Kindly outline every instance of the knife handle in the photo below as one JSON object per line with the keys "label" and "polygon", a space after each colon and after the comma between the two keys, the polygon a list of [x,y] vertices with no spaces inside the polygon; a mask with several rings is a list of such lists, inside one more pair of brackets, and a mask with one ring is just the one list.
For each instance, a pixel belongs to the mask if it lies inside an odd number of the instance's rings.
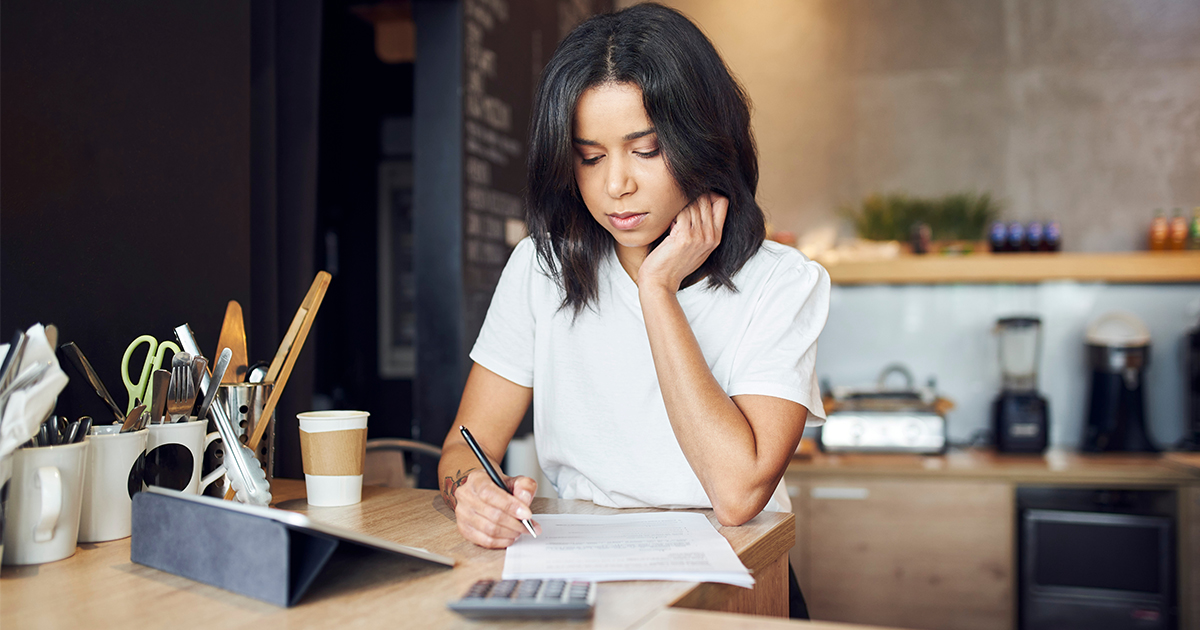
{"label": "knife handle", "polygon": [[99,397],[103,400],[119,423],[124,421],[125,415],[117,405],[95,371],[82,352],[73,341],[60,347],[60,349],[72,365],[81,372]]}

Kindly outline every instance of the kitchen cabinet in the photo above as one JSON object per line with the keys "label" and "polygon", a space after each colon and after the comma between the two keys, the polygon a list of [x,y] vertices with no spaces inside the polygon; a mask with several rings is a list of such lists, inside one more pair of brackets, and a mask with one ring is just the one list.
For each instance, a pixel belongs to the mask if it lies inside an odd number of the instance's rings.
{"label": "kitchen cabinet", "polygon": [[913,628],[965,628],[985,630],[1010,630],[1014,625],[1014,503],[1009,483],[981,480],[866,480],[859,478],[833,477],[810,480],[798,480],[791,485],[798,535],[793,560],[812,618]]}
{"label": "kitchen cabinet", "polygon": [[1043,456],[1012,456],[982,450],[953,452],[944,456],[823,454],[793,460],[785,477],[796,517],[796,542],[790,556],[813,619],[934,630],[1010,630],[1017,626],[1017,532],[1016,489],[1023,486],[1170,489],[1178,495],[1178,593],[1180,629],[1200,630],[1200,484],[1200,466],[1185,466],[1166,457],[1122,454],[1086,455],[1052,450]]}

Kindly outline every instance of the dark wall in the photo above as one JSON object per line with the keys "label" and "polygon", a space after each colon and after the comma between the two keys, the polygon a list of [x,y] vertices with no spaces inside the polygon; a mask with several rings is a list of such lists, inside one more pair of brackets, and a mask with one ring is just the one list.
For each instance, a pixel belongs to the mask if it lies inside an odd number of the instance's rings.
{"label": "dark wall", "polygon": [[[61,342],[74,341],[83,349],[117,402],[125,403],[119,363],[126,344],[143,333],[169,340],[176,325],[190,323],[205,354],[214,352],[228,300],[242,304],[251,360],[269,360],[314,277],[318,71],[321,24],[321,0],[290,0],[282,11],[275,0],[223,0],[169,3],[5,0],[0,46],[0,338],[37,321],[59,325]],[[277,407],[277,474],[295,477],[301,474],[295,413],[312,407],[312,381],[317,352],[311,340],[322,324],[319,316]],[[58,414],[110,418],[89,387],[68,368],[72,381],[59,399]]]}
{"label": "dark wall", "polygon": [[[317,252],[326,269],[336,274],[322,306],[322,327],[316,340],[321,361],[316,367],[315,393],[330,407],[370,410],[369,437],[410,437],[412,378],[382,378],[379,366],[378,218],[380,162],[391,159],[381,147],[381,130],[385,119],[413,117],[413,63],[386,64],[376,55],[373,25],[352,12],[357,0],[331,0],[324,3],[321,58],[320,114],[320,153],[318,173]],[[411,142],[405,157],[411,160]]]}
{"label": "dark wall", "polygon": [[[0,36],[0,181],[0,337],[38,321],[58,324],[62,341],[75,341],[83,349],[120,405],[126,400],[119,373],[122,350],[143,332],[170,339],[173,326],[189,321],[204,348],[215,345],[227,300],[237,299],[252,313],[250,270],[250,55],[251,17],[249,0],[190,2],[61,2],[5,0]],[[72,381],[58,403],[60,414],[106,417],[94,394],[68,369]]]}
{"label": "dark wall", "polygon": [[[251,289],[255,307],[248,330],[250,361],[271,359],[320,268],[315,259],[317,199],[318,103],[322,18],[322,0],[252,0],[251,96],[252,138],[251,254],[250,259]],[[297,412],[313,409],[313,379],[320,352],[315,341],[324,325],[324,302],[286,384],[276,411],[276,474],[283,477],[302,478]],[[334,277],[331,287],[340,281]]]}

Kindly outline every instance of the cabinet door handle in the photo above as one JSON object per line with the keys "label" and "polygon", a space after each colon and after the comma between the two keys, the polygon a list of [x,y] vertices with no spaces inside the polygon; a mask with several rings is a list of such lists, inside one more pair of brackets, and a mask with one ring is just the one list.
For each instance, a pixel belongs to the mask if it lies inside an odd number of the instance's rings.
{"label": "cabinet door handle", "polygon": [[869,492],[868,488],[856,487],[840,487],[818,486],[812,488],[810,495],[814,499],[864,500],[868,498]]}

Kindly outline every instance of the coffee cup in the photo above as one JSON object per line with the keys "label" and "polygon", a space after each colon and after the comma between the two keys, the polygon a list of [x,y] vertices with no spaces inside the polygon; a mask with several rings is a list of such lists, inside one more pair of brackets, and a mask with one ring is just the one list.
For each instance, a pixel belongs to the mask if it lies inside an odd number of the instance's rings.
{"label": "coffee cup", "polygon": [[146,448],[149,430],[120,433],[105,431],[103,427],[96,427],[89,439],[90,447],[86,474],[84,480],[78,542],[98,542],[114,540],[131,536],[132,496],[142,489]]}
{"label": "coffee cup", "polygon": [[68,558],[75,553],[80,517],[83,481],[89,445],[86,440],[66,445],[22,448],[14,452],[11,477],[5,509],[3,565],[39,564]]}
{"label": "coffee cup", "polygon": [[317,506],[340,506],[358,503],[361,499],[363,465],[365,457],[368,412],[358,411],[336,410],[298,413],[303,471],[305,475],[308,505]]}
{"label": "coffee cup", "polygon": [[220,437],[217,432],[207,433],[207,421],[190,418],[185,422],[178,422],[149,425],[143,478],[146,485],[172,489],[188,494],[199,494],[204,487],[221,477],[224,473],[224,467],[219,467],[201,479],[201,465],[203,454],[208,446]]}

